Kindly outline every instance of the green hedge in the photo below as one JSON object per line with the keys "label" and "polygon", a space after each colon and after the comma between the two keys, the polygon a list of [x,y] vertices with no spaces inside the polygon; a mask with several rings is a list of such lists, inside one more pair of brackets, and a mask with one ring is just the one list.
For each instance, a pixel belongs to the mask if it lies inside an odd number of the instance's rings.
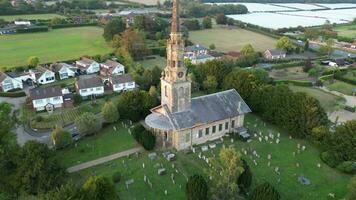
{"label": "green hedge", "polygon": [[50,29],[46,26],[37,26],[39,27],[35,27],[19,29],[16,30],[17,33],[29,33],[42,32],[46,32]]}
{"label": "green hedge", "polygon": [[284,63],[276,64],[272,66],[272,69],[282,69],[292,67],[302,66],[304,65],[304,61],[293,61],[295,62]]}
{"label": "green hedge", "polygon": [[[348,79],[343,76],[345,74],[341,73],[340,74],[336,74],[335,77],[335,79],[348,83],[354,85],[356,85],[356,80],[354,80]],[[355,87],[356,89],[356,86]]]}
{"label": "green hedge", "polygon": [[345,106],[345,108],[344,109],[348,111],[353,112],[353,113],[356,112],[356,107]]}
{"label": "green hedge", "polygon": [[311,81],[297,80],[275,80],[277,81],[273,81],[277,84],[292,84],[298,86],[309,87],[313,86],[312,82]]}
{"label": "green hedge", "polygon": [[17,97],[22,97],[26,96],[26,93],[23,91],[18,91],[16,92],[0,92],[0,96],[3,97],[10,97],[14,98]]}
{"label": "green hedge", "polygon": [[99,24],[95,23],[87,23],[83,24],[63,24],[53,25],[52,28],[53,29],[68,28],[72,27],[76,27],[91,26],[96,26]]}
{"label": "green hedge", "polygon": [[333,75],[334,74],[332,74],[328,75],[320,76],[319,79],[320,81],[324,82],[324,81],[332,79]]}

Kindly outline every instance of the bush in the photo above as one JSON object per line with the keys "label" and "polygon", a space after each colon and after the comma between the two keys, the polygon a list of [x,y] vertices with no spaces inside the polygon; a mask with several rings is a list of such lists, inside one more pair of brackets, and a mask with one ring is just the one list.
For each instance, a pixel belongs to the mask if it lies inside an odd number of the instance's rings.
{"label": "bush", "polygon": [[41,122],[45,119],[43,117],[39,115],[40,116],[36,116],[35,120],[37,121],[35,122]]}
{"label": "bush", "polygon": [[83,100],[81,96],[78,94],[74,94],[73,97],[74,103],[75,105],[79,105]]}
{"label": "bush", "polygon": [[204,200],[209,198],[207,198],[208,190],[208,186],[204,178],[200,175],[194,175],[190,177],[186,185],[186,191],[187,199],[190,200]]}
{"label": "bush", "polygon": [[144,149],[149,151],[153,149],[155,146],[156,139],[154,135],[149,131],[144,128],[141,124],[139,124],[133,127],[132,132],[134,139],[144,147]]}
{"label": "bush", "polygon": [[272,68],[273,69],[282,69],[286,68],[299,66],[304,65],[304,61],[293,61],[295,62],[282,63],[273,65]]}
{"label": "bush", "polygon": [[36,27],[27,28],[19,29],[16,30],[18,34],[19,33],[28,33],[43,32],[47,32],[49,30],[47,26],[38,26]]}
{"label": "bush", "polygon": [[57,149],[61,149],[69,145],[72,141],[72,137],[70,133],[66,131],[63,131],[61,128],[57,127],[52,133],[51,138],[52,136],[52,141],[54,145]]}
{"label": "bush", "polygon": [[353,113],[356,112],[356,107],[345,106],[345,108],[344,109],[348,111],[353,112]]}
{"label": "bush", "polygon": [[22,97],[26,96],[26,93],[23,91],[19,91],[15,92],[0,92],[0,96],[3,97],[9,97],[11,98]]}
{"label": "bush", "polygon": [[120,172],[116,172],[112,175],[112,179],[114,183],[117,183],[121,181],[121,173]]}
{"label": "bush", "polygon": [[311,81],[295,80],[275,80],[277,81],[273,81],[277,84],[292,84],[298,86],[309,87],[313,86],[312,82]]}
{"label": "bush", "polygon": [[261,184],[256,187],[252,193],[250,197],[250,200],[277,200],[281,199],[281,197],[279,193],[273,186],[266,182],[266,183]]}
{"label": "bush", "polygon": [[343,172],[351,174],[355,174],[356,172],[356,162],[350,161],[345,161],[343,162],[336,167],[339,170]]}
{"label": "bush", "polygon": [[334,157],[329,154],[329,152],[325,152],[321,153],[321,157],[320,155],[321,160],[331,167],[333,167],[337,166],[338,162]]}
{"label": "bush", "polygon": [[72,27],[76,27],[91,26],[96,26],[99,24],[95,23],[87,23],[83,24],[63,24],[53,25],[52,28],[53,29],[67,28]]}

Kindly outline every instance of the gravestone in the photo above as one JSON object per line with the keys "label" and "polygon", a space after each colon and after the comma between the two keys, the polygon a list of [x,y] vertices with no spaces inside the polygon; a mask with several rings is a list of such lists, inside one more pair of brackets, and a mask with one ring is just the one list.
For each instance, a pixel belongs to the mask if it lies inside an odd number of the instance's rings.
{"label": "gravestone", "polygon": [[208,150],[208,146],[205,145],[201,147],[201,150],[204,152]]}
{"label": "gravestone", "polygon": [[211,143],[210,145],[209,143],[209,148],[212,149],[216,148],[216,144],[215,143]]}
{"label": "gravestone", "polygon": [[149,153],[148,156],[151,161],[152,159],[152,161],[157,159],[157,153],[153,152],[154,153]]}
{"label": "gravestone", "polygon": [[161,168],[159,169],[158,170],[158,175],[165,175],[166,173],[166,169],[165,168]]}

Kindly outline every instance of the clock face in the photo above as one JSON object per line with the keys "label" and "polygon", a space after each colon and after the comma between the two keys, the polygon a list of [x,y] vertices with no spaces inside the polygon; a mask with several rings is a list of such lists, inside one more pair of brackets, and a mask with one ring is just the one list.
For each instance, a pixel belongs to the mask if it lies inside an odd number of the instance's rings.
{"label": "clock face", "polygon": [[179,72],[178,75],[179,78],[182,78],[184,74],[183,72]]}

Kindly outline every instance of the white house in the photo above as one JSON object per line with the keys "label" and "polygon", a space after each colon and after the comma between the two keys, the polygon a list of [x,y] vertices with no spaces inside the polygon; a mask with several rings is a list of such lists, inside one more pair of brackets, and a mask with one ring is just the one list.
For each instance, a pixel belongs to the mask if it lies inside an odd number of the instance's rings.
{"label": "white house", "polygon": [[76,83],[76,90],[78,94],[84,98],[94,97],[96,96],[100,96],[104,95],[104,85],[101,78],[100,77],[95,75],[96,76],[81,76],[79,80]]}
{"label": "white house", "polygon": [[40,66],[39,66],[34,69],[32,69],[29,71],[31,78],[35,83],[40,84],[47,84],[55,82],[55,73],[52,71],[44,67]]}
{"label": "white house", "polygon": [[208,54],[208,48],[205,47],[199,44],[194,45],[185,47],[185,52],[184,57],[187,58],[191,58],[198,55],[204,55]]}
{"label": "white house", "polygon": [[125,74],[121,75],[115,75],[111,76],[109,80],[110,84],[111,85],[114,92],[119,92],[123,91],[134,90],[136,86],[136,84],[134,80],[130,74]]}
{"label": "white house", "polygon": [[199,54],[201,55],[196,55],[188,59],[192,60],[191,61],[191,63],[196,65],[199,64],[204,63],[208,61],[215,60],[216,58],[208,54]]}
{"label": "white house", "polygon": [[23,85],[22,81],[16,80],[18,79],[13,78],[7,74],[6,73],[0,72],[0,90],[6,92],[15,89],[23,89]]}
{"label": "white house", "polygon": [[88,74],[92,74],[96,73],[100,71],[100,64],[93,60],[85,57],[84,56],[81,60],[77,61],[76,60],[76,65],[81,72]]}
{"label": "white house", "polygon": [[53,72],[58,73],[60,80],[66,79],[71,77],[75,77],[76,72],[77,70],[77,68],[71,65],[64,63],[55,63],[51,65],[50,68]]}
{"label": "white house", "polygon": [[286,58],[286,53],[288,53],[284,50],[280,49],[269,49],[264,52],[264,58],[268,60],[275,60],[282,59]]}
{"label": "white house", "polygon": [[60,87],[56,86],[54,87],[39,87],[32,89],[29,91],[30,95],[30,98],[32,101],[33,108],[37,111],[44,111],[42,110],[52,111],[56,108],[58,108],[62,107],[64,102],[63,99],[62,89]]}
{"label": "white house", "polygon": [[14,21],[14,24],[18,26],[31,26],[31,22],[29,21]]}
{"label": "white house", "polygon": [[124,65],[121,64],[115,61],[111,60],[107,60],[106,62],[101,64],[100,74],[104,81],[105,80],[109,80],[109,76],[110,77],[113,75],[121,75],[125,74],[125,69]]}

